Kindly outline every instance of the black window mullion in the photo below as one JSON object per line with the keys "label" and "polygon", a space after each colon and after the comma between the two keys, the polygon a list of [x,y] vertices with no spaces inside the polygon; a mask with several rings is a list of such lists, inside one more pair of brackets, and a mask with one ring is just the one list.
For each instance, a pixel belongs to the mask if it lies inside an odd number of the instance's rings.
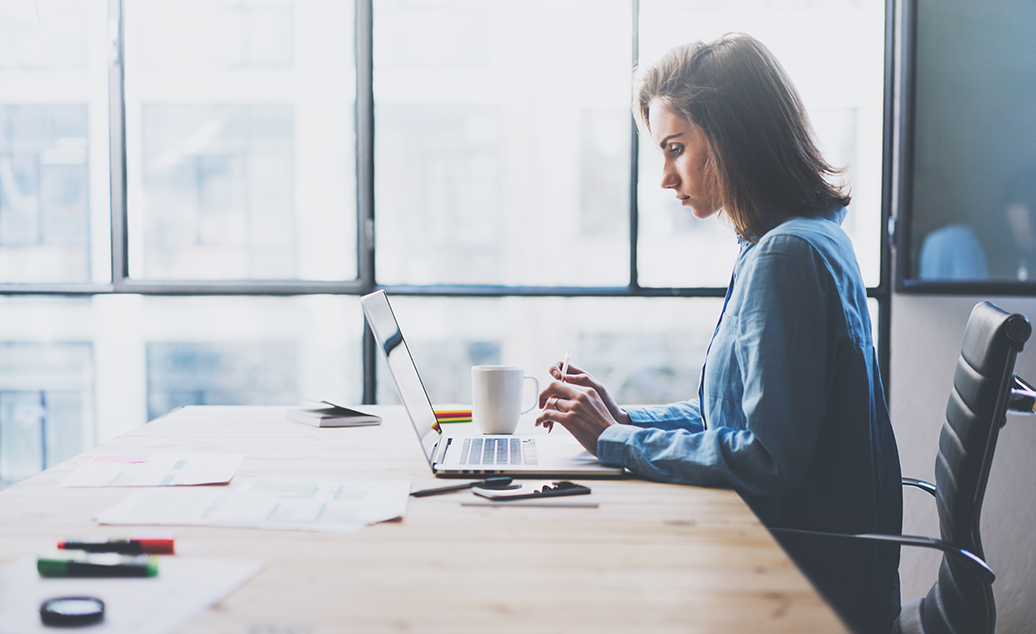
{"label": "black window mullion", "polygon": [[[631,291],[635,292],[640,289],[638,263],[639,219],[638,190],[639,166],[639,137],[636,122],[631,112],[630,119],[631,132],[630,153],[630,178],[629,197],[630,215],[629,219],[630,257],[629,287]],[[632,19],[631,23],[632,33],[631,68],[636,68],[639,58],[639,0],[631,0]]]}
{"label": "black window mullion", "polygon": [[111,275],[112,289],[117,293],[123,291],[128,275],[128,247],[126,206],[127,186],[125,127],[124,50],[123,5],[121,0],[109,0],[108,24],[109,54],[109,113],[111,236]]}
{"label": "black window mullion", "polygon": [[896,101],[897,97],[898,65],[896,57],[897,45],[897,2],[888,0],[886,4],[884,62],[884,131],[882,159],[881,235],[880,244],[879,287],[872,292],[870,288],[867,293],[878,301],[878,331],[877,352],[879,369],[883,378],[883,385],[886,401],[889,402],[890,376],[891,301],[892,279],[892,238],[890,227],[895,217],[893,212],[895,191],[893,186],[894,182],[897,131],[904,129],[897,119]]}
{"label": "black window mullion", "polygon": [[375,270],[374,210],[374,132],[373,61],[373,0],[356,0],[355,36],[356,86],[355,123],[356,127],[357,203],[358,272],[362,286],[369,291],[376,287]]}
{"label": "black window mullion", "polygon": [[[374,133],[373,58],[373,0],[356,0],[355,36],[356,92],[355,120],[357,145],[356,151],[357,167],[358,268],[360,287],[357,292],[363,293],[373,291],[377,286],[375,268],[376,261],[374,193]],[[372,334],[365,323],[362,341],[363,404],[376,404],[377,374],[377,346]]]}

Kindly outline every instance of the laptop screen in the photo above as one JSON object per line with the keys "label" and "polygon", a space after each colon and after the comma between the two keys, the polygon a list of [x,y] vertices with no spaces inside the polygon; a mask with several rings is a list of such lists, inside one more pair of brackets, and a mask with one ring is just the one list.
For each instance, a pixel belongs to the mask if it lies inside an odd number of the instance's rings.
{"label": "laptop screen", "polygon": [[433,451],[441,432],[433,408],[385,293],[379,290],[362,297],[361,302],[368,323],[383,353],[400,397],[418,435],[427,458],[431,465]]}

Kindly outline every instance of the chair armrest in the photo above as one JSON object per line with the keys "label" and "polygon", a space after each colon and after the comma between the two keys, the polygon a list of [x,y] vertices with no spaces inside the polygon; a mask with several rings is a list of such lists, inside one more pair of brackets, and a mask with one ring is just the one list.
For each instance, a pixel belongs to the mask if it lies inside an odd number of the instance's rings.
{"label": "chair armrest", "polygon": [[1014,375],[1008,399],[1008,410],[1015,413],[1028,414],[1032,414],[1036,413],[1036,388],[1016,375]]}
{"label": "chair armrest", "polygon": [[936,486],[928,482],[912,478],[903,477],[902,482],[903,486],[912,486],[925,491],[932,495],[934,498],[936,495]]}
{"label": "chair armrest", "polygon": [[982,581],[990,585],[995,579],[995,574],[989,566],[980,558],[968,550],[960,548],[942,540],[919,536],[910,536],[875,534],[871,533],[863,534],[850,534],[780,528],[771,528],[770,531],[775,534],[829,537],[891,543],[907,546],[912,546],[928,548],[939,550],[962,564]]}

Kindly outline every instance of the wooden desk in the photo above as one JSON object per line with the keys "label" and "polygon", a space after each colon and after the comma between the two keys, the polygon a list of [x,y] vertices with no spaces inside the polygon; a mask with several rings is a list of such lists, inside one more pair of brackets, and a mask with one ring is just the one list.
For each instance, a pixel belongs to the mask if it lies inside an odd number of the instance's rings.
{"label": "wooden desk", "polygon": [[[411,499],[404,520],[369,526],[357,534],[341,534],[175,526],[178,554],[258,558],[268,562],[262,573],[219,605],[189,623],[184,633],[317,634],[336,632],[621,632],[625,634],[644,632],[846,632],[843,625],[734,492],[629,480],[589,480],[593,494],[580,500],[599,502],[599,508],[492,508],[459,506],[475,498],[467,493]],[[55,486],[94,454],[136,452],[239,452],[247,455],[237,477],[284,476],[338,480],[409,479],[416,489],[445,483],[432,477],[401,407],[378,407],[385,423],[375,428],[319,429],[286,420],[280,408],[236,407],[188,407],[171,413],[0,493],[0,563],[53,548],[57,540],[82,534],[128,534],[122,527],[97,527],[90,516],[124,498],[128,489],[69,489]]]}

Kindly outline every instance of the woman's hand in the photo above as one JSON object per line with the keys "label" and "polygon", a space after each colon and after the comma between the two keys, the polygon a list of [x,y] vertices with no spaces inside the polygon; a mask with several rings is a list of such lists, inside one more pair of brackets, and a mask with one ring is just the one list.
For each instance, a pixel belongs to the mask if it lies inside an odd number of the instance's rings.
{"label": "woman's hand", "polygon": [[557,379],[564,378],[564,383],[556,379],[539,394],[539,405],[542,410],[535,423],[550,428],[555,422],[563,425],[593,455],[597,455],[597,439],[605,429],[616,424],[630,424],[629,416],[617,404],[603,385],[586,372],[571,365],[563,378],[560,374],[560,363],[550,368],[550,374]]}

